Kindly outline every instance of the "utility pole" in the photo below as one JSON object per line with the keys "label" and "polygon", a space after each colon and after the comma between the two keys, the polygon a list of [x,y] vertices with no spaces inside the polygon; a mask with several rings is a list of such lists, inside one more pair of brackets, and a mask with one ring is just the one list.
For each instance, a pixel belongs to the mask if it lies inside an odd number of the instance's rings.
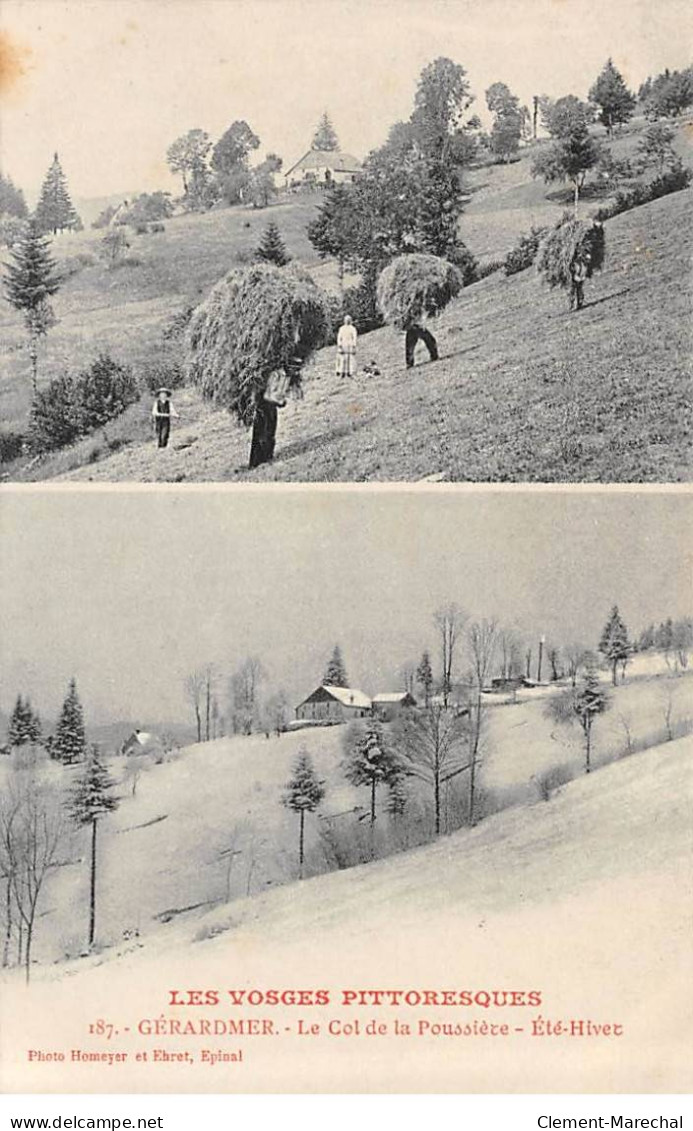
{"label": "utility pole", "polygon": [[542,665],[543,649],[545,641],[545,636],[541,635],[539,642],[538,660],[537,669],[537,683],[541,683],[541,673]]}

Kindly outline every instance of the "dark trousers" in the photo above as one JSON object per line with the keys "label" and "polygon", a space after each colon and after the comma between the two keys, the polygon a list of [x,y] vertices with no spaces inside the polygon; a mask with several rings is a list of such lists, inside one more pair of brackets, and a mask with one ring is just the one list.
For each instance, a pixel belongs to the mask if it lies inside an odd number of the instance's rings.
{"label": "dark trousers", "polygon": [[159,448],[163,448],[167,447],[170,433],[170,416],[158,416],[155,421],[156,425],[157,443]]}
{"label": "dark trousers", "polygon": [[252,434],[249,468],[254,468],[273,459],[275,444],[278,415],[277,405],[267,401],[261,396],[256,403]]}
{"label": "dark trousers", "polygon": [[417,324],[407,329],[405,339],[405,351],[406,365],[408,368],[414,366],[414,353],[416,345],[419,340],[423,341],[427,348],[432,362],[438,360],[437,341],[431,332]]}
{"label": "dark trousers", "polygon": [[584,298],[584,281],[573,279],[571,283],[570,302],[570,308],[572,311],[577,305],[577,309],[583,308]]}

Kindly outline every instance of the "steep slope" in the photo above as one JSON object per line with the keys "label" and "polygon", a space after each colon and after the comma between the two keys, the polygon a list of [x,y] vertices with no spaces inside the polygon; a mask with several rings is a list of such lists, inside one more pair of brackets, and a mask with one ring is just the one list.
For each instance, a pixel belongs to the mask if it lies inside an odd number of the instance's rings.
{"label": "steep slope", "polygon": [[[322,351],[306,372],[305,396],[282,411],[275,463],[253,472],[246,471],[249,437],[223,413],[201,406],[196,393],[188,389],[180,399],[182,418],[170,450],[158,452],[151,443],[130,445],[111,457],[70,472],[58,463],[63,478],[93,480],[188,481],[192,480],[305,481],[417,480],[431,476],[454,481],[687,481],[690,477],[690,414],[692,193],[689,189],[609,220],[606,268],[588,284],[585,309],[570,315],[564,294],[547,290],[532,269],[508,279],[498,273],[468,289],[438,322],[441,362],[405,370],[401,336],[388,328],[361,338],[359,354],[360,370],[353,383],[335,379],[332,349]],[[362,366],[373,360],[381,376],[365,376]]]}

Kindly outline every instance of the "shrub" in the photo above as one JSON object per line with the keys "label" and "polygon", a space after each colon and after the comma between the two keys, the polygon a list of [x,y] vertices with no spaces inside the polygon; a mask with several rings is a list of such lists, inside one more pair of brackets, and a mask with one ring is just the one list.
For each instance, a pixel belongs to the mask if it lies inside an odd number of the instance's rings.
{"label": "shrub", "polygon": [[308,274],[292,266],[281,268],[265,263],[234,270],[219,282],[192,316],[186,339],[189,376],[205,396],[232,410],[243,423],[249,424],[253,419],[256,395],[265,389],[270,376],[274,371],[285,370],[291,388],[300,388],[302,365],[312,352],[323,344],[329,331],[326,296]]}
{"label": "shrub", "polygon": [[595,219],[602,221],[669,194],[686,189],[691,183],[693,176],[693,170],[679,163],[666,172],[661,174],[650,182],[637,184],[629,189],[619,191],[612,202],[599,210],[595,214]]}
{"label": "shrub", "polygon": [[4,463],[9,462],[21,456],[23,451],[25,440],[25,434],[8,429],[0,429],[0,463]]}
{"label": "shrub", "polygon": [[149,229],[152,234],[159,234],[165,232],[166,228],[164,223],[160,222],[152,222]]}
{"label": "shrub", "polygon": [[97,263],[96,258],[90,253],[82,252],[75,255],[67,257],[59,264],[58,273],[61,279],[65,280],[76,275],[85,268],[93,266]]}
{"label": "shrub", "polygon": [[121,413],[131,404],[138,400],[140,394],[136,379],[130,369],[117,363],[109,355],[102,353],[76,380],[76,391],[78,408],[80,415],[80,430],[85,433],[101,426]]}
{"label": "shrub", "polygon": [[80,417],[75,380],[71,374],[63,374],[37,391],[32,402],[30,417],[30,440],[32,448],[39,453],[50,451],[69,445],[77,439],[80,433]]}
{"label": "shrub", "polygon": [[474,281],[479,281],[501,270],[504,265],[504,261],[496,260],[492,260],[485,264],[478,266],[476,272],[476,277]]}
{"label": "shrub", "polygon": [[518,244],[507,254],[503,266],[506,276],[510,276],[529,268],[534,263],[541,241],[547,233],[546,226],[538,227],[533,226],[528,233],[522,235]]}
{"label": "shrub", "polygon": [[148,223],[144,221],[138,221],[133,225],[135,234],[139,235],[143,235],[148,234],[150,229]]}
{"label": "shrub", "polygon": [[345,290],[341,310],[340,322],[345,314],[349,314],[359,333],[364,334],[383,326],[383,320],[377,306],[375,285],[373,280],[365,279],[360,283]]}
{"label": "shrub", "polygon": [[431,255],[414,253],[397,257],[380,274],[377,285],[377,304],[386,321],[403,330],[417,323],[427,316],[436,316],[459,293],[463,286],[462,272],[448,261]]}

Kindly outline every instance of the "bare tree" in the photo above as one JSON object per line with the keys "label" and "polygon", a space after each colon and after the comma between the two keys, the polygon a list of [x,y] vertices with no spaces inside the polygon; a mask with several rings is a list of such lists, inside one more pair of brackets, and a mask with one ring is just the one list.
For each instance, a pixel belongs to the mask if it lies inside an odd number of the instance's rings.
{"label": "bare tree", "polygon": [[211,737],[211,730],[212,712],[217,676],[217,672],[214,664],[209,663],[204,666],[202,673],[204,686],[203,688],[205,712],[205,740],[209,741]]}
{"label": "bare tree", "polygon": [[496,652],[498,641],[498,630],[495,620],[484,619],[470,623],[467,633],[467,643],[472,669],[475,698],[472,720],[472,731],[470,747],[470,824],[474,824],[475,781],[483,718],[483,689],[488,680]]}
{"label": "bare tree", "polygon": [[18,960],[24,962],[26,981],[30,980],[31,955],[38,904],[49,871],[54,864],[62,830],[61,812],[55,798],[31,775],[8,791],[2,819],[2,852],[8,854],[2,869],[10,874],[15,907],[18,915]]}
{"label": "bare tree", "polygon": [[436,837],[441,833],[441,814],[442,788],[452,778],[469,769],[468,744],[469,739],[467,719],[464,715],[440,705],[432,704],[422,710],[409,712],[399,717],[395,725],[395,742],[404,773],[425,782],[433,792]]}
{"label": "bare tree", "polygon": [[196,669],[188,675],[185,681],[185,688],[186,694],[193,708],[195,717],[197,732],[197,741],[202,742],[202,716],[201,714],[205,681],[204,672],[200,669]]}
{"label": "bare tree", "polygon": [[416,675],[416,664],[407,661],[400,669],[400,678],[404,691],[413,696],[414,695]]}
{"label": "bare tree", "polygon": [[246,658],[239,666],[231,678],[230,684],[231,716],[235,733],[251,734],[258,721],[259,713],[259,692],[261,684],[266,678],[266,672],[260,660],[252,656]]}
{"label": "bare tree", "polygon": [[588,649],[583,645],[579,643],[571,643],[564,647],[563,652],[566,662],[567,674],[570,678],[572,687],[575,688],[579,674],[587,662],[588,656]]}
{"label": "bare tree", "polygon": [[466,615],[457,604],[452,603],[438,609],[434,615],[434,623],[440,635],[442,678],[441,688],[443,697],[443,704],[447,709],[452,683],[452,676],[455,652],[459,635],[462,630],[467,619]]}

